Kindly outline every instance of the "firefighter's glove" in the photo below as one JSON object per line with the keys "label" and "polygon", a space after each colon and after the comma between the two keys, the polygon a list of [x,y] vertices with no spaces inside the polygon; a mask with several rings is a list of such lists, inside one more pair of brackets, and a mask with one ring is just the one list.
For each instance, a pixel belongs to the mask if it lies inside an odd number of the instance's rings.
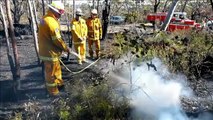
{"label": "firefighter's glove", "polygon": [[83,41],[86,41],[86,37],[85,38],[84,36]]}
{"label": "firefighter's glove", "polygon": [[81,37],[78,39],[82,42],[84,39]]}

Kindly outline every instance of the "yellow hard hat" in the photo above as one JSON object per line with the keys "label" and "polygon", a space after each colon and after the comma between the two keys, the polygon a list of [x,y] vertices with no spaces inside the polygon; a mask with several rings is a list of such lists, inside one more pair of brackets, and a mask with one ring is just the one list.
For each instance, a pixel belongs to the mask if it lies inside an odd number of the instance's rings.
{"label": "yellow hard hat", "polygon": [[49,8],[60,14],[64,14],[65,10],[64,8],[64,4],[62,2],[58,1],[54,1],[49,5],[48,6]]}

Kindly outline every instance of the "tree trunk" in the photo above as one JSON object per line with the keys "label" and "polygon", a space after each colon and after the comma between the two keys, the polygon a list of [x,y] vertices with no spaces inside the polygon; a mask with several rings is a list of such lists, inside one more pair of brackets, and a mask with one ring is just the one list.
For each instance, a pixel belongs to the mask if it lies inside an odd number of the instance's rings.
{"label": "tree trunk", "polygon": [[96,8],[95,7],[95,0],[93,0],[92,2],[93,6],[92,4],[92,9]]}
{"label": "tree trunk", "polygon": [[18,3],[14,0],[12,1],[14,6],[14,8],[13,12],[14,10],[13,15],[14,23],[19,23],[19,21],[20,21],[18,16],[17,13],[18,10],[17,9],[18,5],[15,3]]}
{"label": "tree trunk", "polygon": [[106,40],[105,39],[107,35],[107,32],[109,20],[110,6],[109,2],[107,1],[109,0],[105,0],[105,7],[102,13],[103,18],[102,16],[103,24],[103,28],[102,26],[103,30],[103,35],[102,33],[103,37],[102,35],[102,40]]}
{"label": "tree trunk", "polygon": [[212,12],[213,10],[213,0],[210,0],[211,8],[212,6]]}
{"label": "tree trunk", "polygon": [[99,11],[100,0],[97,0],[97,11]]}
{"label": "tree trunk", "polygon": [[182,10],[182,12],[184,12],[186,7],[186,5],[188,1],[189,0],[185,0]]}
{"label": "tree trunk", "polygon": [[6,6],[7,15],[9,24],[10,36],[11,34],[12,42],[13,51],[15,62],[15,70],[13,78],[15,81],[19,78],[20,78],[20,65],[18,52],[17,47],[17,42],[15,38],[14,29],[12,18],[11,13],[10,2],[9,0],[5,0]]}
{"label": "tree trunk", "polygon": [[42,9],[43,11],[42,12],[44,17],[45,13],[45,5],[44,0],[42,0]]}
{"label": "tree trunk", "polygon": [[10,66],[11,71],[13,76],[15,75],[14,71],[15,67],[14,69],[14,63],[11,53],[10,43],[9,38],[8,29],[7,24],[5,19],[5,15],[2,7],[2,3],[0,1],[0,10],[2,17],[3,21],[3,25],[5,33],[7,48],[7,53],[8,59]]}
{"label": "tree trunk", "polygon": [[160,3],[161,0],[155,0],[154,9],[154,13],[156,13],[158,9],[158,7]]}
{"label": "tree trunk", "polygon": [[25,4],[25,0],[12,0],[12,1],[14,8],[12,9],[11,10],[13,14],[13,19],[15,24],[19,24],[21,17],[24,13],[26,11],[24,10]]}
{"label": "tree trunk", "polygon": [[[154,13],[157,13],[158,7],[160,3],[160,0],[155,0],[154,9]],[[156,26],[156,22],[154,20],[152,24],[153,24],[153,31],[155,31],[157,27]]]}
{"label": "tree trunk", "polygon": [[[66,16],[67,29],[68,27],[67,31],[68,39],[69,47],[72,48],[72,42],[71,35],[70,26],[69,15],[70,9],[71,7],[69,3],[68,6],[68,11],[64,14],[66,15],[65,18]],[[67,62],[69,60],[70,54],[68,52],[67,58]],[[64,3],[65,5],[65,0]]]}
{"label": "tree trunk", "polygon": [[27,0],[29,8],[29,10],[32,22],[30,23],[32,23],[31,26],[33,34],[34,40],[34,44],[37,56],[38,62],[40,65],[39,52],[38,54],[39,47],[38,49],[38,44],[37,31],[36,33],[37,29],[37,28],[34,15],[33,12],[32,6],[30,0]]}
{"label": "tree trunk", "polygon": [[163,8],[162,12],[165,12],[166,10],[167,5],[169,0],[166,0],[166,1]]}
{"label": "tree trunk", "polygon": [[38,20],[36,7],[35,2],[36,1],[32,0],[33,8],[33,13],[35,17],[35,21],[37,29],[36,30],[38,29]]}
{"label": "tree trunk", "polygon": [[125,4],[127,9],[128,15],[130,14],[130,10],[129,3],[127,0],[125,0]]}
{"label": "tree trunk", "polygon": [[170,22],[174,12],[176,8],[177,4],[179,0],[173,0],[173,2],[170,8],[165,21],[164,20],[163,27],[162,25],[161,31],[164,30],[165,32]]}
{"label": "tree trunk", "polygon": [[5,15],[2,7],[2,2],[0,2],[0,10],[2,17],[4,30],[5,32],[6,41],[7,47],[7,53],[11,52],[10,51],[10,46],[9,37],[7,24],[5,19]]}
{"label": "tree trunk", "polygon": [[11,56],[7,56],[9,57],[9,62],[11,62],[10,64],[13,64],[14,68],[13,70],[12,68],[13,76],[13,89],[14,95],[17,101],[17,97],[18,99],[17,91],[20,86],[20,81],[18,80],[20,77],[20,65],[18,53],[17,46],[17,42],[15,38],[14,28],[12,18],[10,5],[10,1],[9,0],[5,0],[6,11],[8,19],[9,25],[9,30],[12,42],[12,45],[14,57],[14,61],[15,65],[11,61],[12,60]]}
{"label": "tree trunk", "polygon": [[75,16],[75,0],[73,0],[73,20]]}
{"label": "tree trunk", "polygon": [[[138,14],[138,4],[137,0],[135,0],[135,12],[137,16]],[[134,21],[136,20],[135,18]],[[137,20],[136,22],[138,22]]]}
{"label": "tree trunk", "polygon": [[0,20],[3,25],[3,20],[0,16]]}

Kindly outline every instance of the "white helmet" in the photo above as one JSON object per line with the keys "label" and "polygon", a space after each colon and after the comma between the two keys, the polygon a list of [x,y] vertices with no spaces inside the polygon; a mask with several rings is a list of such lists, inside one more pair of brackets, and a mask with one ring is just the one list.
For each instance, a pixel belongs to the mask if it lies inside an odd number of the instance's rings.
{"label": "white helmet", "polygon": [[79,7],[76,11],[76,15],[83,15],[82,11]]}
{"label": "white helmet", "polygon": [[58,1],[54,1],[49,5],[48,6],[49,8],[56,12],[60,14],[63,14],[65,12],[64,5],[62,2]]}
{"label": "white helmet", "polygon": [[91,12],[93,14],[97,14],[97,12],[98,14],[97,9],[92,9]]}

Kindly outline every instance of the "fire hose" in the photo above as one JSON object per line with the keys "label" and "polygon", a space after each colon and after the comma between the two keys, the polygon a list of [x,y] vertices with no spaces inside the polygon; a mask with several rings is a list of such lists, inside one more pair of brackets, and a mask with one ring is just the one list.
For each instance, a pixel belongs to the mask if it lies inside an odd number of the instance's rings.
{"label": "fire hose", "polygon": [[[66,70],[74,75],[78,74],[82,72],[90,67],[96,63],[101,59],[99,58],[93,62],[90,63],[90,64],[79,71],[75,72],[70,70],[64,63],[61,59],[59,59],[60,63],[64,66]],[[72,51],[69,53],[71,54],[78,57],[78,54]],[[85,61],[88,63],[90,62]]]}
{"label": "fire hose", "polygon": [[[74,75],[78,74],[82,72],[90,67],[96,63],[101,59],[99,57],[98,59],[91,63],[90,64],[79,71],[75,72],[71,71],[64,63],[61,59],[59,59],[60,63],[64,66],[66,70]],[[142,90],[147,97],[154,102],[154,101],[150,95],[141,87],[137,87],[141,90]],[[78,57],[78,54],[72,51],[69,53],[75,56]],[[120,83],[123,84],[127,84],[125,83]],[[87,63],[89,63],[88,61]]]}

